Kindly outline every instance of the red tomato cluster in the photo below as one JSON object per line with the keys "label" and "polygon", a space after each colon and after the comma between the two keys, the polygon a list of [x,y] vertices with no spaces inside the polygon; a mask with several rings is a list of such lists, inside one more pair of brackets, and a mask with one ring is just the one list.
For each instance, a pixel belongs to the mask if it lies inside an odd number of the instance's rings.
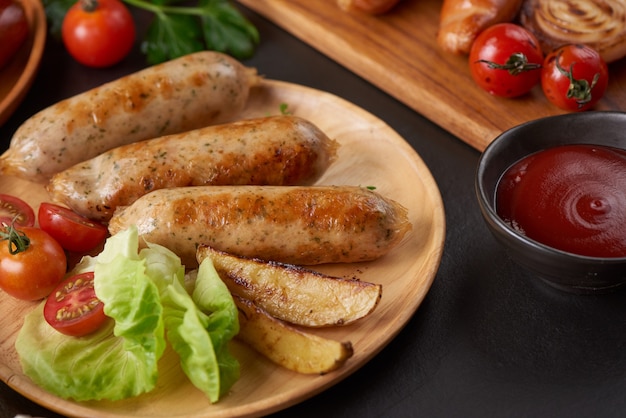
{"label": "red tomato cluster", "polygon": [[518,97],[528,93],[535,85],[541,84],[543,93],[550,102],[562,109],[570,111],[581,111],[589,109],[603,96],[608,84],[608,67],[597,51],[587,46],[576,44],[565,45],[553,51],[545,57],[535,36],[523,27],[510,23],[502,23],[490,27],[481,33],[473,43],[469,56],[469,61],[472,77],[481,88],[493,95],[508,98]]}
{"label": "red tomato cluster", "polygon": [[18,299],[33,301],[47,298],[44,310],[44,316],[47,322],[60,332],[70,335],[84,335],[97,329],[105,320],[102,303],[98,300],[93,289],[93,274],[70,277],[64,280],[68,266],[68,252],[86,253],[102,244],[108,235],[107,227],[80,216],[67,208],[50,203],[41,203],[38,212],[39,227],[35,226],[36,217],[31,205],[14,196],[0,193],[0,289]]}

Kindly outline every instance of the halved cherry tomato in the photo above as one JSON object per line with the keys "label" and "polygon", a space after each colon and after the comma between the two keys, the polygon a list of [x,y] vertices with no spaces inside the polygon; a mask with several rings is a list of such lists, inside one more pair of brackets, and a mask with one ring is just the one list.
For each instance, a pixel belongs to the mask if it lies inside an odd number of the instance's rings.
{"label": "halved cherry tomato", "polygon": [[0,240],[0,288],[13,297],[24,300],[38,300],[46,297],[65,275],[67,265],[65,252],[58,242],[43,230],[33,227],[23,227],[15,228],[11,225],[0,231],[0,236],[4,239]]}
{"label": "halved cherry tomato", "polygon": [[570,111],[582,111],[590,109],[601,99],[607,88],[609,75],[607,65],[598,52],[588,46],[576,44],[569,44],[556,49],[547,56],[543,65],[541,81],[544,93],[548,100],[559,108]]}
{"label": "halved cherry tomato", "polygon": [[59,242],[63,248],[69,251],[82,252],[87,252],[96,247],[104,241],[108,234],[107,228],[103,225],[80,215],[65,207],[50,203],[45,202],[40,205],[38,212],[39,224],[41,228],[47,232]]}
{"label": "halved cherry tomato", "polygon": [[89,67],[108,67],[121,61],[131,51],[135,38],[135,24],[132,16],[124,4],[118,0],[80,0],[67,11],[62,24],[62,39],[70,55],[79,62]]}
{"label": "halved cherry tomato", "polygon": [[94,272],[88,272],[72,276],[60,283],[49,295],[44,306],[44,319],[54,328],[65,335],[76,336],[83,336],[91,333],[99,329],[107,319],[103,309],[104,305],[97,297],[94,290]]}
{"label": "halved cherry tomato", "polygon": [[0,194],[0,225],[11,225],[12,223],[17,226],[25,226],[32,227],[35,223],[35,212],[29,204],[17,197],[5,194]]}
{"label": "halved cherry tomato", "polygon": [[539,82],[543,60],[543,53],[535,36],[523,27],[510,23],[500,23],[492,26],[481,32],[472,45],[469,56],[469,63],[472,76],[476,83],[483,89],[493,95],[508,98],[517,97],[527,93]]}

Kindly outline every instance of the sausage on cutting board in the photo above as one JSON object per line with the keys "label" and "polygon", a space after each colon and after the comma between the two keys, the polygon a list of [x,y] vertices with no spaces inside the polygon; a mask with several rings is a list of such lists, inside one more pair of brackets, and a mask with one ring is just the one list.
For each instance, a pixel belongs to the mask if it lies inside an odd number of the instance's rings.
{"label": "sausage on cutting board", "polygon": [[337,142],[329,138],[310,121],[294,116],[283,115],[246,120],[206,127],[180,134],[176,134],[125,145],[106,152],[94,158],[76,165],[53,176],[47,188],[52,199],[68,206],[81,215],[101,221],[108,221],[117,207],[130,205],[141,196],[157,189],[172,187],[211,185],[310,185],[321,176],[336,156]]}
{"label": "sausage on cutting board", "polygon": [[255,69],[249,68],[227,55],[211,51],[201,51],[142,70],[69,98],[42,110],[25,121],[16,131],[12,138],[9,148],[0,158],[0,174],[16,176],[32,181],[44,183],[54,174],[117,146],[232,120],[241,112],[247,101],[250,88],[260,81]]}
{"label": "sausage on cutting board", "polygon": [[236,255],[294,264],[307,265],[368,261],[381,257],[397,245],[411,228],[406,209],[400,204],[366,188],[355,186],[199,186],[156,190],[143,196],[130,206],[118,209],[109,223],[109,232],[114,234],[135,224],[142,240],[164,246],[176,253],[187,267],[197,266],[196,249],[201,243]]}
{"label": "sausage on cutting board", "polygon": [[443,0],[440,15],[439,29],[437,35],[437,42],[440,48],[447,52],[458,54],[469,54],[472,44],[480,32],[493,24],[512,21],[520,9],[523,0]]}
{"label": "sausage on cutting board", "polygon": [[337,3],[342,10],[349,12],[362,12],[375,15],[384,13],[392,9],[400,0],[337,0]]}

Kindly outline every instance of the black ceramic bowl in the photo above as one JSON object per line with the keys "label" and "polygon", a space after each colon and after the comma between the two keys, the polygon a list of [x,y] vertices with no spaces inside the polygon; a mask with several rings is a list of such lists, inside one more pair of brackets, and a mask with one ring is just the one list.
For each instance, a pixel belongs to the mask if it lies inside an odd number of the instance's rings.
{"label": "black ceramic bowl", "polygon": [[554,146],[570,144],[596,144],[626,149],[626,112],[592,112],[574,113],[538,119],[515,127],[501,134],[487,147],[479,160],[475,186],[480,209],[489,229],[495,237],[507,250],[512,259],[533,272],[540,278],[557,288],[578,293],[590,293],[611,291],[626,284],[626,258],[605,258],[581,256],[550,247],[528,238],[511,227],[498,216],[495,209],[495,194],[497,185],[502,175],[511,165],[529,154]]}

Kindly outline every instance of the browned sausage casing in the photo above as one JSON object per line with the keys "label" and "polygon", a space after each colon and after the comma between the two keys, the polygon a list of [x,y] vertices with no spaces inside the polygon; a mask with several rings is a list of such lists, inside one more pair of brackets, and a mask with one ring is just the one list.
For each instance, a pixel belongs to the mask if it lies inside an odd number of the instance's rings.
{"label": "browned sausage casing", "polygon": [[361,12],[375,15],[384,13],[392,9],[400,0],[336,0],[340,8],[348,12]]}
{"label": "browned sausage casing", "polygon": [[335,157],[337,144],[312,123],[299,117],[285,115],[247,120],[207,127],[187,132],[144,141],[119,147],[63,171],[52,178],[47,188],[53,200],[65,204],[81,215],[101,221],[108,221],[117,207],[129,205],[143,195],[160,188],[207,185],[301,185],[312,184],[327,168]]}
{"label": "browned sausage casing", "polygon": [[443,0],[437,37],[437,43],[444,51],[456,54],[468,54],[474,41],[480,32],[493,24],[512,21],[520,9],[523,0]]}
{"label": "browned sausage casing", "polygon": [[117,211],[109,223],[109,231],[114,234],[135,224],[143,240],[167,247],[181,257],[184,264],[189,267],[196,265],[196,249],[202,243],[220,250],[243,256],[303,265],[368,261],[380,257],[396,246],[411,228],[406,209],[398,203],[368,189],[354,186],[199,186],[156,190],[142,197],[130,206]]}
{"label": "browned sausage casing", "polygon": [[250,88],[261,80],[254,69],[246,67],[236,60],[224,54],[210,51],[202,51],[142,70],[64,100],[37,113],[23,123],[14,134],[9,148],[0,158],[0,174],[16,176],[29,180],[44,183],[48,181],[52,175],[117,146],[233,120],[241,111],[247,102]]}

